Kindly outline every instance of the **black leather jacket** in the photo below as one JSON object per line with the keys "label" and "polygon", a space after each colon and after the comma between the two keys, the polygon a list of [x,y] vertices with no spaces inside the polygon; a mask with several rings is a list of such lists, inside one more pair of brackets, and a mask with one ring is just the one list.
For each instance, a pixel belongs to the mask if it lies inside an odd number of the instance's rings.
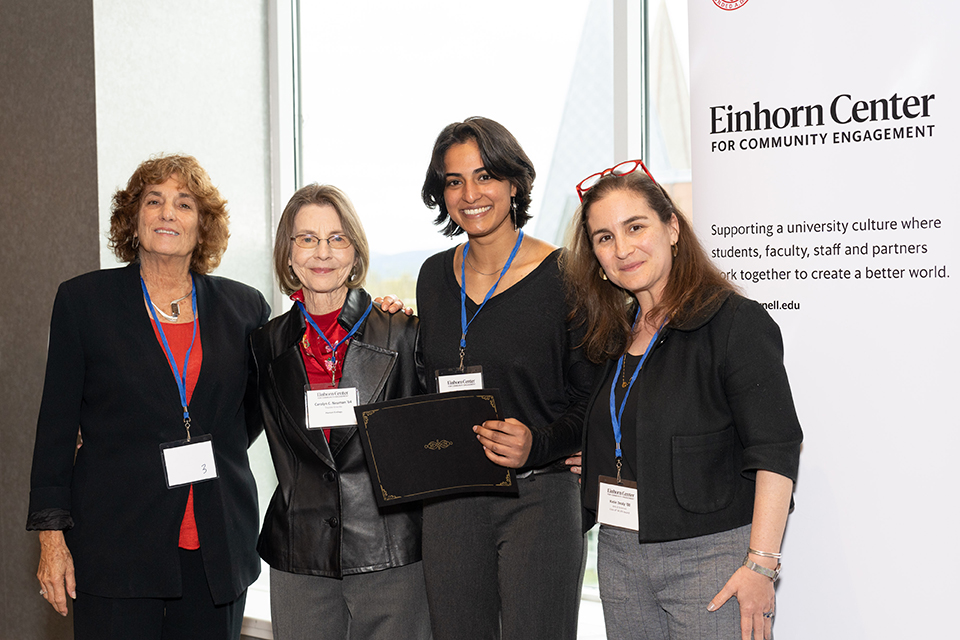
{"label": "black leather jacket", "polygon": [[[279,483],[266,513],[258,545],[259,554],[271,567],[286,572],[334,577],[381,570],[420,561],[421,514],[419,505],[404,505],[378,510],[357,429],[332,429],[329,445],[322,431],[305,429],[304,385],[309,382],[298,345],[306,324],[297,306],[252,334],[250,340],[254,363],[250,390],[260,401],[248,403],[260,430],[265,428]],[[362,326],[351,339],[343,363],[341,387],[358,387],[361,404],[415,395],[420,389],[415,360],[418,320],[401,314],[389,315],[375,305]],[[370,302],[370,295],[362,289],[351,289],[337,322],[348,331],[356,324]]]}

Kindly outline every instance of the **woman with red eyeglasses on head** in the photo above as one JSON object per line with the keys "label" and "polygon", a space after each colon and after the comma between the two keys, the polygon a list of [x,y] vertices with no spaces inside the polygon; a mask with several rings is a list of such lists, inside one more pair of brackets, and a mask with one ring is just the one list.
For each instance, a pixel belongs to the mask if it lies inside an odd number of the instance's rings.
{"label": "woman with red eyeglasses on head", "polygon": [[777,325],[760,305],[739,295],[709,259],[682,213],[640,161],[630,161],[587,178],[576,187],[583,203],[574,218],[572,244],[563,272],[575,297],[574,313],[588,333],[583,346],[592,362],[605,362],[605,373],[588,406],[583,455],[569,461],[582,478],[585,529],[599,521],[598,572],[608,639],[770,639],[781,543],[797,472],[802,435],[783,364],[782,340]]}
{"label": "woman with red eyeglasses on head", "polygon": [[421,332],[420,353],[430,391],[436,391],[445,378],[453,383],[461,373],[482,374],[482,388],[499,388],[506,420],[485,422],[474,430],[490,461],[518,470],[519,496],[473,495],[428,501],[423,508],[423,560],[434,640],[515,638],[559,640],[576,638],[584,541],[581,529],[578,484],[562,461],[580,447],[585,403],[597,368],[586,361],[567,320],[568,308],[558,267],[559,249],[523,233],[535,170],[514,136],[497,122],[484,118],[472,118],[447,126],[437,138],[421,194],[428,207],[440,209],[436,221],[448,236],[466,235],[467,242],[427,259],[419,275],[417,296]]}

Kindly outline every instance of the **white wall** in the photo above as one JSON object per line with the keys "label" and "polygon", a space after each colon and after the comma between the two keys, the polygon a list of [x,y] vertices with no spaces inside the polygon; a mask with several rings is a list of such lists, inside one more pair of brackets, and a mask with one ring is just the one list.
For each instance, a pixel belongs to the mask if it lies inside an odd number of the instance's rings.
{"label": "white wall", "polygon": [[102,266],[113,266],[117,263],[107,247],[110,199],[114,191],[124,184],[139,163],[157,153],[185,153],[196,157],[227,200],[231,218],[229,247],[216,274],[239,280],[260,289],[270,301],[273,288],[269,255],[271,249],[267,19],[267,0],[236,2],[222,0],[149,2],[145,0],[94,0],[99,193]]}

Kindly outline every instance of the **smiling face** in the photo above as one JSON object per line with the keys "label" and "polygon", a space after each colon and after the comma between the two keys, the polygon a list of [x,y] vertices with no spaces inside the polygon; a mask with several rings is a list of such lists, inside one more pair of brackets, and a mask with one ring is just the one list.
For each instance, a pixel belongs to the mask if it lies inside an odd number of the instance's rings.
{"label": "smiling face", "polygon": [[189,262],[191,255],[198,243],[199,210],[197,200],[181,183],[178,176],[172,176],[160,185],[146,185],[142,194],[137,226],[137,237],[139,241],[141,258],[154,259],[182,258]]}
{"label": "smiling face", "polygon": [[289,240],[291,249],[289,263],[302,286],[308,310],[312,313],[319,313],[315,309],[327,305],[313,302],[322,299],[336,299],[342,304],[341,296],[346,297],[347,282],[356,260],[356,251],[353,245],[343,249],[333,249],[325,239],[335,235],[345,235],[343,224],[335,208],[329,205],[307,204],[297,212],[294,222],[292,235],[309,234],[322,239],[314,249],[305,249],[298,246],[293,240]]}
{"label": "smiling face", "polygon": [[676,216],[672,215],[669,223],[664,224],[643,197],[630,191],[619,190],[612,192],[591,205],[587,215],[587,231],[595,254],[609,280],[618,286],[634,294],[645,310],[649,305],[658,303],[669,278],[672,262],[671,246],[677,242],[679,235],[679,225]]}
{"label": "smiling face", "polygon": [[472,140],[449,147],[444,157],[445,184],[443,197],[448,214],[470,237],[485,236],[502,229],[513,231],[513,225],[510,215],[511,199],[516,193],[516,187],[510,181],[494,179],[485,168],[477,143]]}

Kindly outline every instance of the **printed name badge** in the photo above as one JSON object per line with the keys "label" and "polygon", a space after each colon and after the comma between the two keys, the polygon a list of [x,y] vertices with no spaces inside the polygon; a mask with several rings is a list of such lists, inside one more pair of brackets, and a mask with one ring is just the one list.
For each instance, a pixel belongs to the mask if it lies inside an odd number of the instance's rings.
{"label": "printed name badge", "polygon": [[483,384],[482,367],[478,365],[461,368],[445,369],[435,371],[438,393],[450,392],[468,390],[479,390],[484,388]]}
{"label": "printed name badge", "polygon": [[359,406],[359,390],[355,387],[331,388],[325,388],[321,385],[305,385],[305,394],[307,429],[349,427],[357,425],[354,407]]}
{"label": "printed name badge", "polygon": [[639,531],[639,524],[637,498],[638,494],[636,482],[621,480],[620,485],[613,477],[599,476],[599,493],[597,519],[601,524],[631,531]]}
{"label": "printed name badge", "polygon": [[207,434],[194,437],[189,441],[185,440],[164,443],[160,445],[164,470],[168,488],[173,488],[184,485],[216,479],[218,476],[214,454],[211,435]]}

